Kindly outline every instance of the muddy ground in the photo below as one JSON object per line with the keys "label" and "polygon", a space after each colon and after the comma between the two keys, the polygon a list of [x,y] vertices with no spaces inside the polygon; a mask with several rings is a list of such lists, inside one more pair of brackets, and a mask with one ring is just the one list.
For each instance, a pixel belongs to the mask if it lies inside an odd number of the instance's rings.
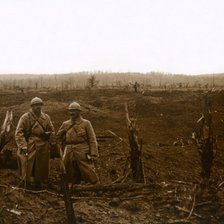
{"label": "muddy ground", "polygon": [[[75,100],[79,102],[83,108],[83,117],[89,119],[92,123],[99,141],[100,158],[96,165],[102,184],[92,191],[91,186],[75,186],[72,197],[77,223],[154,223],[224,223],[224,152],[224,91],[213,91],[209,95],[213,103],[213,112],[214,130],[217,140],[217,150],[210,182],[210,188],[203,190],[199,189],[200,177],[200,159],[197,148],[192,142],[191,135],[197,120],[201,116],[204,91],[150,91],[143,94],[119,90],[76,90],[65,92],[48,92],[0,93],[0,121],[3,122],[6,110],[12,110],[14,115],[13,123],[15,128],[20,116],[29,109],[29,103],[33,96],[41,97],[45,102],[44,111],[50,115],[57,131],[63,121],[69,118],[66,109],[69,103]],[[42,192],[24,190],[20,183],[16,169],[0,169],[0,223],[41,223],[45,224],[56,223],[66,223],[66,212],[60,189],[60,178],[59,159],[55,158],[50,161],[51,168],[50,183]],[[138,128],[138,136],[143,139],[142,159],[144,164],[145,180],[145,185],[137,185],[132,182],[131,175],[127,177],[123,183],[117,183],[114,190],[111,186],[116,179],[123,176],[128,164],[129,150],[124,106],[124,102],[128,103],[130,117],[136,121]],[[4,148],[11,150],[15,155],[16,149],[14,139]],[[79,188],[86,187],[85,191]]]}

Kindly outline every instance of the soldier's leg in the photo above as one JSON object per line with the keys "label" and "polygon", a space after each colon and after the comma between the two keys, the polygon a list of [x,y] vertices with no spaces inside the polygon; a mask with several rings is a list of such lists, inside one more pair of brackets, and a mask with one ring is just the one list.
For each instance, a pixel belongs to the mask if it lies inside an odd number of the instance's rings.
{"label": "soldier's leg", "polygon": [[92,160],[91,159],[87,159],[86,154],[87,153],[83,153],[78,155],[79,156],[78,165],[81,173],[82,179],[86,182],[93,184],[95,184],[99,183],[99,178],[96,172],[96,169],[94,164]]}
{"label": "soldier's leg", "polygon": [[73,181],[71,181],[75,184],[80,184],[81,180],[81,173],[78,165],[76,161],[73,161],[73,175],[72,173],[73,177]]}

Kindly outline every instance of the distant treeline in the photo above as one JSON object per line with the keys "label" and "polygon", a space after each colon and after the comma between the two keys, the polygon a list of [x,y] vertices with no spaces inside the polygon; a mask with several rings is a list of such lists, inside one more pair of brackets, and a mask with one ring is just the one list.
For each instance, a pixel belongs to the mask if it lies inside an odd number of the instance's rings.
{"label": "distant treeline", "polygon": [[89,88],[116,88],[129,89],[133,87],[137,84],[139,89],[146,90],[153,88],[171,89],[192,88],[203,88],[224,87],[224,74],[218,74],[196,75],[192,76],[188,75],[174,74],[167,74],[156,72],[144,73],[108,73],[98,71],[100,72],[84,72],[64,74],[44,75],[20,74],[12,75],[0,75],[0,90],[18,90],[20,91],[36,89],[49,90],[67,90]]}

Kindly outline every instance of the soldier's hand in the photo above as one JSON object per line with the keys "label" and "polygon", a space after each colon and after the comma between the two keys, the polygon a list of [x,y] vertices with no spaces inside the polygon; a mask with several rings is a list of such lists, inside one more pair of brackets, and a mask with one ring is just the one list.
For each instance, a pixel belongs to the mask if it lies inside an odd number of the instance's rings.
{"label": "soldier's hand", "polygon": [[94,161],[97,161],[98,160],[98,156],[96,155],[91,155],[91,159]]}
{"label": "soldier's hand", "polygon": [[22,149],[21,147],[21,154],[27,154],[28,152],[27,147],[23,147]]}

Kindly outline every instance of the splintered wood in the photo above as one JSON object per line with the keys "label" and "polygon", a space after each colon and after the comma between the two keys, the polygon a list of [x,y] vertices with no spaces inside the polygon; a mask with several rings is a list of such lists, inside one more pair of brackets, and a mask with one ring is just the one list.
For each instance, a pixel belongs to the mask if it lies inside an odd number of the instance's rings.
{"label": "splintered wood", "polygon": [[212,103],[211,99],[209,99],[207,93],[204,97],[203,101],[204,105],[203,112],[201,117],[197,122],[195,133],[195,137],[199,152],[201,163],[201,169],[202,185],[205,186],[208,184],[211,175],[213,162],[215,155],[216,142],[214,138],[213,129],[212,113],[211,111],[212,107]]}
{"label": "splintered wood", "polygon": [[5,119],[1,128],[0,137],[0,152],[4,147],[11,139],[12,135],[10,135],[11,128],[12,124],[13,115],[12,111],[8,112],[7,110]]}
{"label": "splintered wood", "polygon": [[132,122],[129,117],[128,107],[127,104],[125,104],[126,120],[128,132],[129,141],[130,149],[130,159],[133,181],[137,182],[138,183],[144,183],[145,181],[144,172],[141,155],[142,155],[142,139],[138,139],[137,133],[136,126],[135,122]]}

